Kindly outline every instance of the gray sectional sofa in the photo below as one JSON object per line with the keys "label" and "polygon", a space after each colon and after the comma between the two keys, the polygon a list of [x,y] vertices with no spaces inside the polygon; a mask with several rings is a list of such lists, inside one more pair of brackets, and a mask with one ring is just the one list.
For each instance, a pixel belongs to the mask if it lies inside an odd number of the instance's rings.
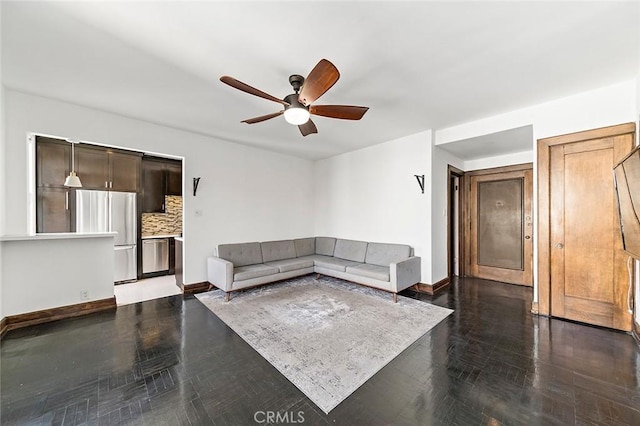
{"label": "gray sectional sofa", "polygon": [[393,293],[393,301],[397,302],[397,293],[421,281],[421,259],[413,255],[413,249],[407,245],[366,242],[326,237],[312,237],[302,239],[217,245],[217,255],[207,258],[208,280],[210,284],[224,291],[228,302],[231,292],[298,276],[314,273],[335,277]]}

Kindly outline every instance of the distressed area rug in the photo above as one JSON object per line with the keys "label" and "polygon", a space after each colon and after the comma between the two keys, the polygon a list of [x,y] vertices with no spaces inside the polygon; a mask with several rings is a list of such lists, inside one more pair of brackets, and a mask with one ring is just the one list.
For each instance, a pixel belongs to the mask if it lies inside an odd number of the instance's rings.
{"label": "distressed area rug", "polygon": [[233,294],[230,302],[224,302],[224,293],[220,290],[197,294],[197,298],[267,360],[321,409],[328,413],[411,344],[454,311],[424,302],[399,296],[395,305],[390,294],[325,276],[316,281],[314,276],[306,276]]}

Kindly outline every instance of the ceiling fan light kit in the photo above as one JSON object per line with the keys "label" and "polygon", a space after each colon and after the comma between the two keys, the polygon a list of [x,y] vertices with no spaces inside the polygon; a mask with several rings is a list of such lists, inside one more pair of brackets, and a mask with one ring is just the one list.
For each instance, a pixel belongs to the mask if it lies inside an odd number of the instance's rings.
{"label": "ceiling fan light kit", "polygon": [[340,75],[336,67],[328,60],[322,58],[309,74],[306,79],[300,75],[294,74],[289,77],[289,81],[295,93],[288,95],[282,100],[266,93],[247,84],[228,76],[223,76],[219,79],[224,83],[241,91],[284,105],[284,110],[274,113],[248,119],[241,121],[247,124],[253,124],[283,115],[288,123],[298,126],[303,137],[318,131],[310,116],[311,114],[332,118],[352,120],[359,120],[368,111],[368,107],[344,105],[310,105],[335,84]]}
{"label": "ceiling fan light kit", "polygon": [[297,93],[288,96],[283,99],[290,104],[285,106],[284,115],[285,120],[289,123],[293,125],[301,125],[305,123],[309,120],[310,116],[309,109],[303,105],[298,101],[298,97]]}

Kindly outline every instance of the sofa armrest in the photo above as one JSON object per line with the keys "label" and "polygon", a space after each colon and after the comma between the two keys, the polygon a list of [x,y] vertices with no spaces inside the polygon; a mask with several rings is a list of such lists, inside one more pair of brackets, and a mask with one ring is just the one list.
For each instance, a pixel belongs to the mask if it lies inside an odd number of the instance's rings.
{"label": "sofa armrest", "polygon": [[390,264],[390,277],[392,286],[397,293],[411,286],[420,282],[421,278],[421,257],[414,256],[399,262]]}
{"label": "sofa armrest", "polygon": [[209,283],[226,292],[230,291],[233,283],[233,273],[234,267],[233,263],[218,257],[207,257],[207,274]]}

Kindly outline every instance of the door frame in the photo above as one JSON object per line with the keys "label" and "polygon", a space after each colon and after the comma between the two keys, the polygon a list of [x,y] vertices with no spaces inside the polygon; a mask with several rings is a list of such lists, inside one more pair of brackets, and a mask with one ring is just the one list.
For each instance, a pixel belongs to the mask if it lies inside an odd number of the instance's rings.
{"label": "door frame", "polygon": [[[465,172],[451,165],[448,165],[447,190],[447,210],[448,214],[447,221],[447,275],[450,283],[453,277],[453,264],[452,259],[454,251],[453,230],[454,218],[454,214],[457,215],[458,221],[458,276],[462,277],[466,275],[464,246],[465,237],[464,233],[465,213],[464,180]],[[452,207],[454,195],[451,186],[451,179],[458,177],[458,208],[456,212]]]}
{"label": "door frame", "polygon": [[538,302],[532,302],[532,312],[543,315],[550,316],[551,306],[551,252],[550,248],[551,240],[550,236],[551,226],[550,181],[551,177],[550,162],[550,153],[553,146],[561,145],[616,136],[635,132],[635,123],[632,122],[546,138],[538,139],[537,144],[537,180],[538,188],[537,241],[538,261],[537,265],[538,279]]}
{"label": "door frame", "polygon": [[[492,168],[470,171],[465,173],[464,200],[465,198],[464,206],[464,246],[465,259],[464,267],[465,275],[466,277],[471,270],[471,240],[471,210],[471,177],[492,174],[513,172],[518,171],[533,170],[533,163],[523,163],[512,165]],[[534,194],[532,192],[532,198],[531,202],[533,203]],[[534,217],[536,213],[532,211]],[[533,252],[531,261],[533,262]]]}

